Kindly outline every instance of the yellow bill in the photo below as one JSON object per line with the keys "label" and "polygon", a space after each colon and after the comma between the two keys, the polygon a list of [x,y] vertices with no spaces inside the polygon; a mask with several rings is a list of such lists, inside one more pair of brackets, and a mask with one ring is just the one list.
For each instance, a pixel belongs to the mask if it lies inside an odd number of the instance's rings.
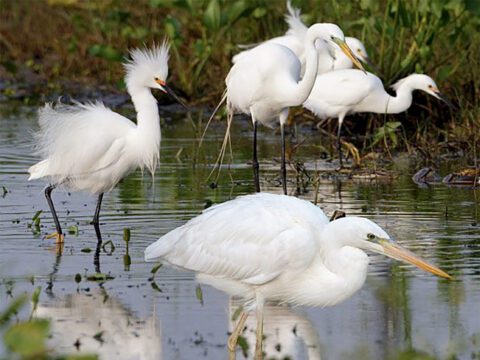
{"label": "yellow bill", "polygon": [[343,52],[352,62],[355,66],[356,67],[366,73],[365,69],[360,61],[346,43],[345,41],[339,38],[333,36],[332,40],[334,43],[338,45]]}
{"label": "yellow bill", "polygon": [[448,274],[434,265],[422,259],[410,251],[404,248],[398,244],[387,240],[382,239],[378,242],[382,247],[384,251],[384,254],[392,258],[408,263],[412,264],[426,271],[438,276],[448,279],[452,280],[454,278]]}

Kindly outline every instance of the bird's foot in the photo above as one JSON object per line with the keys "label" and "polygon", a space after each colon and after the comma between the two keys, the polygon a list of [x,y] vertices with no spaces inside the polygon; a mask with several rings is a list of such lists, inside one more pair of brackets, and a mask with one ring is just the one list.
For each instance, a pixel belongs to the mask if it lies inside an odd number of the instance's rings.
{"label": "bird's foot", "polygon": [[237,345],[237,338],[236,336],[232,336],[233,334],[230,336],[229,337],[227,343],[227,347],[229,351],[234,353]]}
{"label": "bird's foot", "polygon": [[45,239],[49,239],[54,238],[56,239],[56,244],[60,244],[64,243],[64,234],[56,232],[53,233],[45,236]]}

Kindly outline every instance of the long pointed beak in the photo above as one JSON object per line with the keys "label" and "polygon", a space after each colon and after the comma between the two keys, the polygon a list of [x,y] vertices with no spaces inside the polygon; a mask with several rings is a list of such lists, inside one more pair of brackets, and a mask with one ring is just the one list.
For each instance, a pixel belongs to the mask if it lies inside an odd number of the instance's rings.
{"label": "long pointed beak", "polygon": [[384,254],[388,256],[397,260],[412,264],[426,271],[438,276],[448,279],[452,280],[453,278],[448,274],[434,265],[427,262],[408,250],[404,248],[397,243],[387,240],[382,240],[379,241],[380,246],[383,248]]}
{"label": "long pointed beak", "polygon": [[333,37],[332,40],[335,44],[337,44],[344,53],[352,62],[357,68],[361,70],[366,74],[366,72],[363,66],[359,60],[355,55],[353,52],[346,43],[345,41],[339,38]]}
{"label": "long pointed beak", "polygon": [[440,92],[436,91],[438,92],[435,92],[435,96],[442,101],[448,105],[451,109],[456,110],[457,108],[451,101]]}
{"label": "long pointed beak", "polygon": [[167,85],[165,81],[160,80],[156,80],[157,83],[161,86],[163,91],[169,95],[177,102],[187,110],[189,110],[189,108],[184,101],[179,98],[171,88]]}

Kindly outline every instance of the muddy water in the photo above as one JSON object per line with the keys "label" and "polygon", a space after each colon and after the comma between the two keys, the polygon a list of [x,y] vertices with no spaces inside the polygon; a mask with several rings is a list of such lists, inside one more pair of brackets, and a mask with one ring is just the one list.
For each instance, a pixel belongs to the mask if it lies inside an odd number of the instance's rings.
{"label": "muddy water", "polygon": [[[209,188],[206,178],[210,169],[205,165],[214,162],[223,133],[223,126],[213,126],[199,152],[197,139],[201,129],[196,115],[191,118],[164,116],[162,131],[161,167],[153,181],[139,172],[132,174],[105,197],[101,217],[101,230],[105,247],[97,249],[97,238],[90,222],[96,201],[88,195],[56,190],[53,195],[64,230],[70,230],[61,253],[51,240],[43,239],[54,227],[43,193],[44,183],[27,181],[26,169],[37,160],[30,147],[31,131],[37,128],[34,109],[2,105],[0,112],[0,185],[6,188],[0,194],[0,309],[19,294],[43,287],[36,316],[52,319],[52,335],[48,345],[58,354],[95,353],[106,359],[223,359],[227,357],[226,340],[235,306],[226,295],[205,285],[201,286],[202,299],[193,274],[162,267],[150,282],[152,264],[143,263],[143,249],[163,234],[180,225],[208,206],[254,190],[249,165],[251,132],[247,122],[236,124],[233,146],[234,156],[232,166],[223,170],[218,188]],[[440,359],[455,358],[469,359],[480,356],[480,235],[477,193],[472,190],[437,186],[421,189],[409,179],[413,170],[404,165],[396,165],[394,178],[387,181],[365,182],[322,179],[316,197],[328,215],[336,209],[368,217],[377,222],[399,241],[455,276],[457,280],[449,282],[374,255],[366,285],[349,300],[330,309],[270,307],[266,310],[266,351],[269,358],[316,359],[384,359],[411,358],[415,353]],[[263,190],[280,193],[277,181],[278,135],[265,128],[260,137]],[[310,140],[294,156],[300,162],[311,163],[319,158],[321,150]],[[249,320],[244,336],[249,346],[248,354],[254,346],[254,319]],[[87,280],[98,271],[113,278],[106,281]],[[315,193],[312,183],[307,183],[307,192],[299,196],[313,200]],[[39,227],[31,226],[33,214],[42,209]],[[130,229],[131,238],[127,245],[123,238],[124,229]],[[81,274],[81,282],[75,282],[75,274]],[[245,358],[240,349],[237,358]],[[6,351],[0,344],[0,355]],[[101,339],[93,336],[101,332]]]}

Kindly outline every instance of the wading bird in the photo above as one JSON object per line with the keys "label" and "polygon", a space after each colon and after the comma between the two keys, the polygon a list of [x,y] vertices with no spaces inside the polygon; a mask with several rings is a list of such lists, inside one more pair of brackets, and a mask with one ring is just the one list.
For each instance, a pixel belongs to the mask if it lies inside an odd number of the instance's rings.
{"label": "wading bird", "polygon": [[413,264],[440,277],[451,278],[447,273],[421,259],[392,240],[386,232],[370,220],[359,217],[344,217],[330,222],[321,209],[307,201],[288,196],[262,193],[245,196],[211,207],[179,228],[171,231],[145,249],[145,261],[162,261],[171,265],[197,272],[198,280],[211,285],[233,296],[243,298],[247,311],[241,315],[237,326],[228,341],[229,350],[234,352],[237,339],[247,318],[248,310],[257,309],[257,333],[256,360],[262,357],[262,338],[263,308],[266,301],[270,300],[294,305],[323,306],[335,305],[353,295],[365,282],[369,260],[363,249]]}
{"label": "wading bird", "polygon": [[338,45],[357,67],[364,69],[361,64],[346,44],[343,33],[339,27],[333,24],[315,24],[309,28],[304,40],[304,45],[306,60],[305,73],[302,79],[300,75],[302,65],[296,55],[288,48],[282,45],[271,43],[262,44],[250,50],[236,60],[226,78],[226,93],[220,104],[226,99],[229,116],[226,139],[230,138],[228,134],[233,113],[243,113],[251,116],[253,127],[253,167],[256,192],[260,192],[259,173],[259,166],[257,156],[257,122],[270,127],[274,122],[279,121],[281,130],[282,154],[281,168],[283,191],[287,193],[286,182],[285,145],[284,126],[288,116],[289,107],[302,104],[307,98],[312,88],[316,78],[319,53],[327,52],[331,46]]}
{"label": "wading bird", "polygon": [[[300,10],[291,6],[290,1],[287,1],[287,6],[288,14],[284,15],[289,28],[285,35],[276,37],[266,41],[262,44],[271,43],[279,44],[287,47],[294,52],[299,59],[302,65],[302,76],[305,69],[305,59],[304,44],[305,38],[308,28],[302,21],[300,17]],[[318,62],[318,67],[317,74],[321,74],[327,72],[342,69],[352,68],[354,65],[350,58],[344,54],[342,50],[337,46],[333,46],[329,49],[329,53],[326,52],[319,55]],[[374,65],[369,58],[364,44],[356,38],[352,37],[345,37],[345,42],[352,51],[356,58],[370,66],[377,71]],[[233,59],[234,64],[241,56],[248,53],[249,49],[236,55]]]}
{"label": "wading bird", "polygon": [[341,126],[346,115],[356,113],[368,112],[386,114],[396,114],[406,110],[412,105],[412,91],[421,90],[443,101],[449,105],[453,106],[439,91],[437,85],[429,76],[421,74],[413,74],[396,82],[392,87],[396,91],[396,96],[392,96],[385,91],[382,81],[374,74],[362,72],[354,69],[346,69],[318,75],[313,88],[308,98],[303,105],[321,119],[338,118],[337,143],[337,149],[341,168],[343,164],[341,152]]}
{"label": "wading bird", "polygon": [[165,41],[161,46],[150,49],[135,49],[130,52],[131,59],[124,64],[126,72],[125,81],[137,113],[137,124],[108,108],[101,102],[71,105],[59,104],[55,106],[49,103],[39,110],[39,131],[35,135],[35,146],[42,160],[28,169],[30,175],[29,180],[45,178],[51,183],[44,191],[55,223],[56,231],[51,237],[55,236],[58,242],[63,242],[63,233],[51,197],[52,190],[59,185],[74,191],[86,191],[99,196],[92,224],[98,225],[100,208],[104,192],[111,190],[125,176],[137,168],[147,168],[153,176],[159,160],[159,152],[161,136],[159,115],[157,102],[149,89],[158,89],[167,93],[183,105],[181,101],[167,85],[166,80],[168,73],[168,45]]}

